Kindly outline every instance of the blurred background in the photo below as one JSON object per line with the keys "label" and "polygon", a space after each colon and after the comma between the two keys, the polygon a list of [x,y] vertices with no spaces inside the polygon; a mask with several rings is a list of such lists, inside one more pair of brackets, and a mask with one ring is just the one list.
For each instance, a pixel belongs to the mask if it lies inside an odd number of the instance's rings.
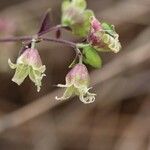
{"label": "blurred background", "polygon": [[[91,150],[150,150],[150,0],[87,0],[88,4],[88,8],[93,9],[98,19],[107,21],[115,25],[120,36],[120,40],[123,48],[121,52],[117,54],[107,53],[100,55],[103,59],[103,68],[99,70],[94,70],[88,66],[91,74],[91,80],[93,87],[93,91],[97,93],[96,102],[89,105],[85,105],[76,97],[63,102],[58,102],[54,99],[57,94],[59,96],[63,93],[53,85],[65,82],[65,76],[68,71],[68,67],[75,55],[72,49],[62,45],[51,42],[36,44],[42,58],[43,62],[47,67],[46,74],[48,76],[43,79],[43,85],[40,93],[36,93],[36,87],[27,78],[21,87],[10,81],[14,73],[8,66],[7,62],[8,58],[15,62],[21,46],[21,42],[15,43],[0,43],[0,134],[0,150]],[[0,0],[0,37],[27,35],[32,35],[37,31],[39,24],[44,12],[51,7],[51,16],[52,26],[60,23],[61,5],[62,0],[14,0],[8,1],[4,0]],[[62,37],[76,42],[80,40],[73,36],[67,31],[62,31]],[[55,36],[52,33],[47,36]]]}

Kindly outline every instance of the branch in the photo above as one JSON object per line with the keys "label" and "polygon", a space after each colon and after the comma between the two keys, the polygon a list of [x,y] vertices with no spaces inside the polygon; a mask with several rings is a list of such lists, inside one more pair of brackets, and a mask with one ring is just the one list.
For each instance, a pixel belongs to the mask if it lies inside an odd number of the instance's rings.
{"label": "branch", "polygon": [[[55,42],[58,43],[68,45],[74,48],[76,48],[76,43],[69,41],[66,40],[53,38],[39,37],[38,39],[37,37],[37,42],[42,41],[42,40],[45,41]],[[12,37],[4,38],[0,38],[0,42],[13,42],[22,41],[20,42],[30,41],[35,37],[33,36],[34,37],[30,36],[22,36],[20,37]]]}
{"label": "branch", "polygon": [[66,45],[73,47],[71,48],[76,48],[76,43],[69,41],[61,39],[52,38],[48,38],[45,37],[41,38],[41,40],[46,41],[54,42]]}

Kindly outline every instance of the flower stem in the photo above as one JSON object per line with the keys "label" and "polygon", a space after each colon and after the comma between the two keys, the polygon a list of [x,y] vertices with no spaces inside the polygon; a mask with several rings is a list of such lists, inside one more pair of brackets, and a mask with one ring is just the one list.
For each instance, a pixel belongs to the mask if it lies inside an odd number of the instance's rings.
{"label": "flower stem", "polygon": [[76,48],[76,43],[69,41],[61,39],[51,38],[47,38],[45,37],[40,39],[44,41],[49,41],[63,44],[68,45],[74,48]]}
{"label": "flower stem", "polygon": [[[50,29],[40,33],[34,36],[24,36],[12,37],[4,38],[0,38],[0,42],[19,42],[17,41],[25,42],[29,42],[27,43],[31,42],[32,43],[31,46],[35,46],[33,44],[37,43],[41,41],[47,41],[54,42],[70,46],[75,49],[76,54],[79,58],[79,62],[83,61],[82,60],[82,55],[81,51],[77,48],[77,44],[73,42],[62,39],[53,38],[43,37],[41,36],[51,31],[56,30],[60,28],[64,28],[64,27],[60,25],[56,25],[58,26],[55,26],[51,28]],[[34,38],[34,42],[32,41]]]}

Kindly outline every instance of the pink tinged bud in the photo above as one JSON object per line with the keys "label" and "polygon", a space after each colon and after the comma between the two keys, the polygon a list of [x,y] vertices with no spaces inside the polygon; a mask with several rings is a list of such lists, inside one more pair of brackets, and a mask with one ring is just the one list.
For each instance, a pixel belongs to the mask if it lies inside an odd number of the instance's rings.
{"label": "pink tinged bud", "polygon": [[68,74],[66,76],[66,84],[64,85],[58,84],[58,87],[65,87],[66,89],[66,90],[61,98],[56,97],[57,100],[64,100],[69,98],[73,95],[78,95],[80,99],[83,103],[90,103],[94,102],[95,98],[95,94],[90,93],[88,92],[89,90],[88,86],[89,84],[89,74],[87,69],[85,65],[81,64],[77,64],[74,68],[72,68]]}
{"label": "pink tinged bud", "polygon": [[102,29],[101,23],[93,16],[91,19],[91,25],[89,34],[88,39],[89,43],[91,43],[93,45],[99,45],[97,44],[101,43]]}
{"label": "pink tinged bud", "polygon": [[40,91],[41,83],[42,78],[46,75],[44,73],[46,69],[46,68],[42,63],[40,56],[37,50],[35,49],[28,49],[17,59],[17,63],[15,64],[13,64],[10,60],[10,58],[8,61],[9,65],[12,69],[16,69],[15,74],[12,80],[13,81],[19,85],[23,82],[28,75],[29,75],[29,78],[34,82],[37,87],[37,91],[39,92]]}
{"label": "pink tinged bud", "polygon": [[[112,29],[104,30],[100,22],[94,17],[92,17],[91,22],[91,28],[88,38],[88,42],[98,50],[101,51],[113,51],[115,53],[119,52],[121,48],[121,45],[119,41],[119,35]],[[112,35],[108,34],[108,32],[112,32],[114,34]]]}
{"label": "pink tinged bud", "polygon": [[91,20],[91,30],[95,32],[98,31],[102,30],[102,27],[100,22],[94,17],[92,17]]}

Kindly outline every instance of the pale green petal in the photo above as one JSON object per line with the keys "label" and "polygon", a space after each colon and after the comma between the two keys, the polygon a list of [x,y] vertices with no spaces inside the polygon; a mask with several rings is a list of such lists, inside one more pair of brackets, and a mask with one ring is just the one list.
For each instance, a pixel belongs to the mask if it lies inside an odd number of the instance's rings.
{"label": "pale green petal", "polygon": [[31,67],[38,72],[43,73],[45,72],[46,68],[46,66],[44,65],[38,68],[36,67]]}
{"label": "pale green petal", "polygon": [[14,77],[13,76],[12,81],[18,84],[19,85],[23,82],[29,73],[29,69],[28,66],[22,64],[18,64],[16,69]]}
{"label": "pale green petal", "polygon": [[38,71],[33,69],[34,68],[30,68],[29,77],[32,81],[33,82],[34,82],[37,87],[37,91],[39,92],[41,88],[41,84],[42,85],[41,81],[45,75],[46,74],[42,74],[42,73]]}
{"label": "pale green petal", "polygon": [[16,64],[12,63],[10,59],[8,59],[8,65],[9,65],[11,69],[14,69],[18,66]]}
{"label": "pale green petal", "polygon": [[64,100],[68,99],[74,94],[74,90],[75,90],[73,86],[67,88],[66,89],[62,97],[58,98],[57,96],[55,97],[57,101],[58,100]]}

